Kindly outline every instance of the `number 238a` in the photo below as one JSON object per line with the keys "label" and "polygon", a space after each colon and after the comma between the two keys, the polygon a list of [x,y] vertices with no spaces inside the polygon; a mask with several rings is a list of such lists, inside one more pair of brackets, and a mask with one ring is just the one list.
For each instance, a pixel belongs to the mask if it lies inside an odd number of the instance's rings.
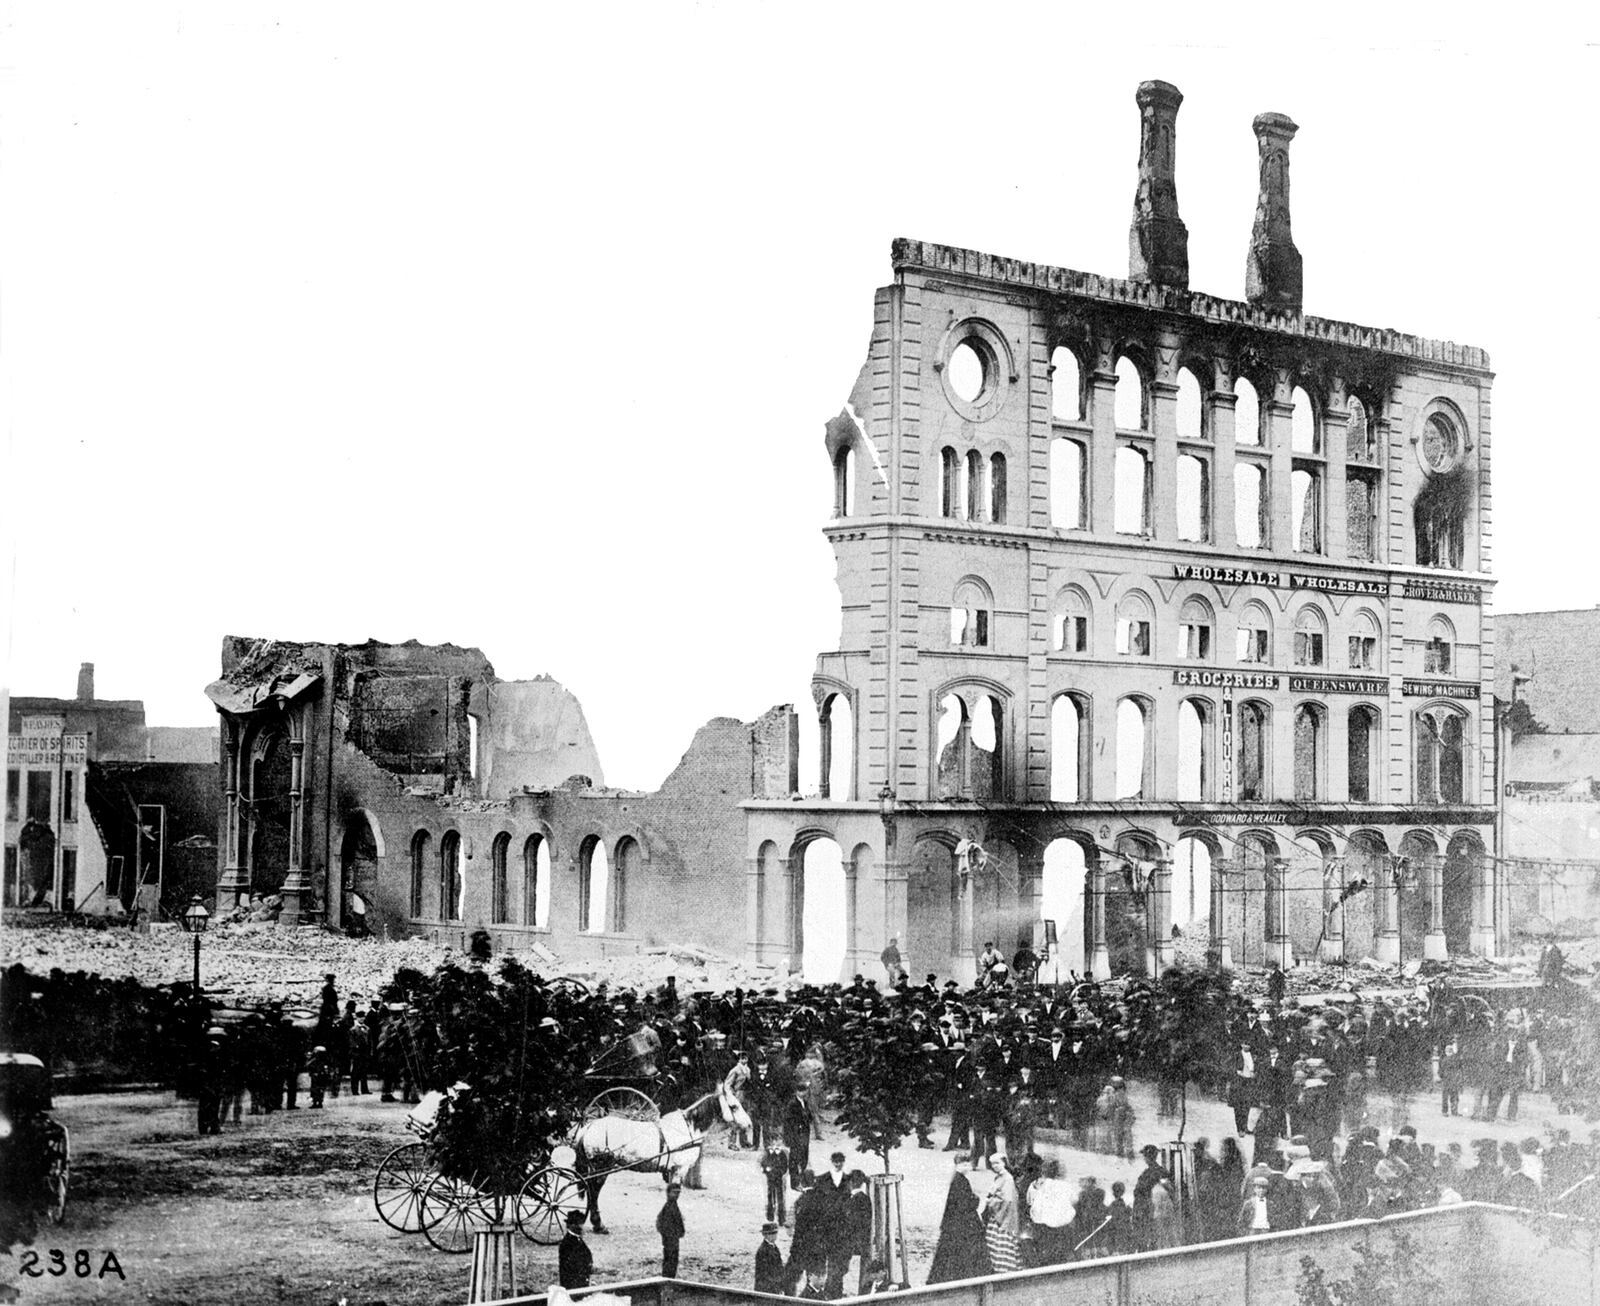
{"label": "number 238a", "polygon": [[93,1258],[97,1254],[83,1248],[70,1252],[60,1249],[50,1249],[47,1253],[31,1249],[22,1251],[19,1269],[22,1274],[32,1277],[63,1277],[69,1274],[78,1278],[96,1277],[103,1280],[109,1273],[124,1281],[126,1276],[114,1251],[101,1252],[97,1273]]}

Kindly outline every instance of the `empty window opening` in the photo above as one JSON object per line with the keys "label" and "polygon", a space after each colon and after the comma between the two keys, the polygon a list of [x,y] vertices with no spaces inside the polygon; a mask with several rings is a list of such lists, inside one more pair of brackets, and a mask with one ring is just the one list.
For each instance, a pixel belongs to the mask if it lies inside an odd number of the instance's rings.
{"label": "empty window opening", "polygon": [[1238,778],[1238,794],[1240,801],[1261,801],[1267,797],[1269,735],[1268,730],[1268,710],[1264,705],[1252,701],[1239,705]]}
{"label": "empty window opening", "polygon": [[1417,752],[1416,756],[1417,798],[1419,802],[1459,803],[1463,800],[1465,767],[1463,717],[1443,707],[1420,713],[1417,719]]}
{"label": "empty window opening", "polygon": [[1002,756],[1003,710],[998,699],[990,694],[980,699],[972,718],[968,784],[964,793],[978,801],[1002,796]]}
{"label": "empty window opening", "polygon": [[1291,446],[1294,453],[1314,454],[1320,452],[1319,431],[1315,408],[1305,389],[1297,386],[1292,393]]}
{"label": "empty window opening", "polygon": [[1171,889],[1171,910],[1172,924],[1184,932],[1203,935],[1208,932],[1210,903],[1211,851],[1204,842],[1192,837],[1183,837],[1173,847]]}
{"label": "empty window opening", "polygon": [[956,796],[961,793],[961,756],[966,747],[967,717],[965,702],[957,695],[951,693],[941,700],[936,736],[936,745],[938,761],[935,797]]}
{"label": "empty window opening", "polygon": [[834,457],[834,517],[847,518],[855,515],[856,454],[854,448],[848,446],[839,451]]}
{"label": "empty window opening", "polygon": [[1052,648],[1057,651],[1079,654],[1088,652],[1090,647],[1089,630],[1089,603],[1083,591],[1071,586],[1058,597],[1052,621]]}
{"label": "empty window opening", "polygon": [[1077,699],[1072,694],[1060,694],[1053,700],[1051,714],[1051,800],[1057,802],[1077,802],[1083,799],[1088,738],[1084,728],[1084,713]]}
{"label": "empty window opening", "polygon": [[947,518],[956,518],[959,514],[961,501],[960,480],[960,462],[954,449],[947,446],[941,450],[941,515]]}
{"label": "empty window opening", "polygon": [[1258,606],[1251,605],[1242,612],[1238,623],[1236,657],[1239,662],[1253,664],[1270,664],[1272,656],[1271,623],[1265,611]]}
{"label": "empty window opening", "polygon": [[1319,470],[1297,465],[1291,474],[1291,499],[1293,507],[1292,531],[1296,550],[1303,553],[1320,553],[1322,548],[1321,505],[1321,476]]}
{"label": "empty window opening", "polygon": [[1051,440],[1051,524],[1059,529],[1080,529],[1084,527],[1085,481],[1086,462],[1083,445],[1078,441],[1062,438]]}
{"label": "empty window opening", "polygon": [[802,862],[799,952],[803,977],[811,983],[833,983],[839,980],[845,965],[847,944],[846,880],[841,847],[831,839],[823,838],[807,843]]}
{"label": "empty window opening", "polygon": [[1058,421],[1078,421],[1082,419],[1082,400],[1081,373],[1077,357],[1072,351],[1064,347],[1057,347],[1051,355],[1051,395],[1052,417]]}
{"label": "empty window opening", "polygon": [[1116,790],[1114,797],[1118,799],[1144,797],[1147,747],[1146,711],[1141,702],[1131,697],[1119,701],[1117,715]]}
{"label": "empty window opening", "polygon": [[508,857],[510,834],[501,833],[495,837],[491,849],[491,918],[494,923],[512,923],[512,896],[510,891]]}
{"label": "empty window opening", "polygon": [[1297,800],[1314,800],[1322,797],[1325,768],[1323,760],[1324,740],[1323,717],[1321,709],[1313,704],[1302,704],[1296,708],[1294,718],[1294,793]]}
{"label": "empty window opening", "polygon": [[1326,628],[1321,614],[1311,607],[1301,609],[1295,620],[1295,637],[1294,662],[1296,666],[1309,667],[1320,667],[1325,665],[1325,650]]}
{"label": "empty window opening", "polygon": [[1129,444],[1117,447],[1115,462],[1115,499],[1114,528],[1119,533],[1140,535],[1149,534],[1150,475],[1152,466],[1146,452]]}
{"label": "empty window opening", "polygon": [[478,744],[479,740],[479,719],[470,712],[467,717],[469,736],[469,777],[475,780],[478,776],[479,754]]}
{"label": "empty window opening", "polygon": [[1352,631],[1348,638],[1349,666],[1351,670],[1373,671],[1379,668],[1378,646],[1379,630],[1377,621],[1367,610],[1356,613]]}
{"label": "empty window opening", "polygon": [[1465,526],[1471,511],[1473,490],[1471,471],[1460,461],[1461,443],[1454,427],[1440,415],[1432,415],[1425,425],[1421,445],[1421,454],[1429,474],[1425,484],[1412,503],[1417,565],[1460,569],[1464,564]]}
{"label": "empty window opening", "polygon": [[994,453],[989,460],[989,521],[1002,525],[1006,520],[1006,499],[1007,495],[1006,462],[1002,454]]}
{"label": "empty window opening", "polygon": [[606,908],[609,886],[609,859],[603,842],[598,837],[592,837],[584,843],[580,859],[579,932],[603,932],[607,921]]}
{"label": "empty window opening", "polygon": [[1151,655],[1152,624],[1150,608],[1142,596],[1130,595],[1118,605],[1116,621],[1116,652],[1122,656],[1146,657]]}
{"label": "empty window opening", "polygon": [[626,837],[618,842],[609,890],[611,907],[610,918],[610,930],[615,933],[626,933],[629,921],[630,892],[635,880],[641,857],[639,845],[632,837]]}
{"label": "empty window opening", "polygon": [[1182,454],[1178,459],[1176,471],[1177,523],[1178,539],[1191,542],[1207,542],[1210,537],[1210,500],[1209,465],[1203,457]]}
{"label": "empty window opening", "polygon": [[1187,367],[1178,372],[1178,388],[1176,400],[1176,428],[1179,438],[1197,440],[1205,438],[1202,388],[1193,371]]}
{"label": "empty window opening", "polygon": [[464,887],[461,866],[459,833],[450,830],[442,836],[440,842],[439,889],[439,919],[443,921],[457,921],[462,919],[462,900]]}
{"label": "empty window opening", "polygon": [[1212,639],[1212,615],[1209,607],[1202,599],[1191,598],[1185,601],[1179,616],[1177,657],[1182,660],[1207,660],[1211,659]]}
{"label": "empty window opening", "polygon": [[409,902],[409,914],[414,918],[422,918],[425,908],[425,889],[428,873],[428,858],[431,835],[425,831],[418,831],[413,837],[411,846],[412,860]]}
{"label": "empty window opening", "polygon": [[1003,710],[997,698],[985,695],[978,700],[972,713],[960,695],[952,694],[941,700],[937,740],[938,755],[935,797],[968,797],[979,800],[1000,796],[1001,756],[999,742],[1003,736]]}
{"label": "empty window opening", "polygon": [[1376,456],[1374,429],[1365,405],[1357,396],[1350,395],[1347,406],[1346,445],[1346,459],[1363,462],[1373,462]]}
{"label": "empty window opening", "polygon": [[950,613],[951,646],[982,648],[990,646],[990,597],[976,582],[968,580],[958,585]]}
{"label": "empty window opening", "polygon": [[1235,386],[1235,443],[1252,446],[1263,445],[1261,409],[1256,389],[1248,379],[1239,378]]}
{"label": "empty window opening", "polygon": [[823,787],[820,791],[822,797],[840,801],[851,801],[854,796],[854,745],[853,716],[849,699],[835,692],[825,700],[820,717],[820,746]]}
{"label": "empty window opening", "polygon": [[979,521],[983,519],[984,485],[984,466],[982,456],[975,450],[969,450],[965,458],[964,477],[964,507],[962,515],[967,521]]}
{"label": "empty window opening", "polygon": [[1124,356],[1119,358],[1116,365],[1115,424],[1119,430],[1145,430],[1145,412],[1143,379],[1138,368],[1130,358]]}
{"label": "empty window opening", "polygon": [[1234,471],[1235,493],[1235,533],[1239,547],[1255,549],[1263,547],[1267,537],[1267,501],[1265,493],[1265,468],[1260,464],[1249,461],[1236,462]]}
{"label": "empty window opening", "polygon": [[1429,624],[1427,632],[1428,637],[1424,647],[1424,674],[1449,676],[1453,672],[1453,629],[1441,618],[1434,618]]}
{"label": "empty window opening", "polygon": [[1051,980],[1085,971],[1085,908],[1088,873],[1082,845],[1074,839],[1056,838],[1047,845],[1044,852],[1040,903],[1042,919],[1055,923],[1056,942],[1051,948],[1048,969],[1041,972],[1041,980],[1048,976]]}
{"label": "empty window opening", "polygon": [[1211,705],[1204,700],[1188,699],[1180,703],[1178,726],[1178,797],[1180,801],[1202,801],[1211,797]]}
{"label": "empty window opening", "polygon": [[540,835],[532,835],[525,843],[523,852],[525,897],[523,919],[525,924],[538,928],[548,928],[551,887],[551,864],[548,842]]}
{"label": "empty window opening", "polygon": [[1346,474],[1346,521],[1347,553],[1351,558],[1361,560],[1376,560],[1377,533],[1376,512],[1378,483],[1375,475],[1352,471]]}
{"label": "empty window opening", "polygon": [[948,375],[951,387],[960,398],[969,403],[976,402],[983,393],[987,379],[984,359],[969,342],[961,342],[951,353],[948,364]]}
{"label": "empty window opening", "polygon": [[1372,772],[1376,754],[1375,744],[1378,717],[1371,708],[1362,706],[1350,710],[1347,723],[1347,777],[1349,802],[1370,802],[1374,793]]}

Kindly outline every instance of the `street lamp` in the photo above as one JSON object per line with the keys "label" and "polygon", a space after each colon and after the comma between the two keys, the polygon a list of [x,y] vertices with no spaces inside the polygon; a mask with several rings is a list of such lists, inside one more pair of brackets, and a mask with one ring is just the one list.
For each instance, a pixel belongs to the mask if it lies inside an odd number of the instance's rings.
{"label": "street lamp", "polygon": [[193,984],[195,997],[198,999],[200,991],[200,970],[201,934],[205,931],[210,915],[200,896],[196,893],[182,916],[185,928],[193,935]]}
{"label": "street lamp", "polygon": [[880,815],[885,831],[887,842],[893,843],[895,835],[896,792],[886,784],[880,791],[878,795],[878,802]]}

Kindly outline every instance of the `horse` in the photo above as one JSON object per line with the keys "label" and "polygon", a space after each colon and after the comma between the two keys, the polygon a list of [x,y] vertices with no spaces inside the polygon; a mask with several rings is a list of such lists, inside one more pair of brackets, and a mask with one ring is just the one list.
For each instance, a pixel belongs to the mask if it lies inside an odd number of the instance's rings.
{"label": "horse", "polygon": [[642,1121],[611,1115],[582,1124],[571,1142],[575,1152],[574,1170],[584,1189],[589,1220],[595,1233],[607,1233],[599,1211],[599,1194],[608,1175],[623,1170],[659,1173],[666,1183],[698,1163],[704,1134],[715,1125],[725,1124],[742,1131],[752,1129],[750,1119],[736,1095],[722,1085],[683,1108],[661,1117],[658,1121]]}

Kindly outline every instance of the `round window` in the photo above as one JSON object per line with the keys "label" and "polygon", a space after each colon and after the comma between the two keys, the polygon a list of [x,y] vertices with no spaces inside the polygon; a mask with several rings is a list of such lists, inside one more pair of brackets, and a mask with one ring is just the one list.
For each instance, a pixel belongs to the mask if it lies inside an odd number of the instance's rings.
{"label": "round window", "polygon": [[1460,438],[1453,425],[1441,416],[1435,415],[1427,418],[1420,444],[1420,454],[1425,467],[1433,472],[1444,472],[1458,464],[1461,453]]}
{"label": "round window", "polygon": [[950,385],[957,396],[969,403],[976,403],[985,390],[986,378],[985,360],[971,342],[963,341],[951,353],[948,364],[948,376]]}

